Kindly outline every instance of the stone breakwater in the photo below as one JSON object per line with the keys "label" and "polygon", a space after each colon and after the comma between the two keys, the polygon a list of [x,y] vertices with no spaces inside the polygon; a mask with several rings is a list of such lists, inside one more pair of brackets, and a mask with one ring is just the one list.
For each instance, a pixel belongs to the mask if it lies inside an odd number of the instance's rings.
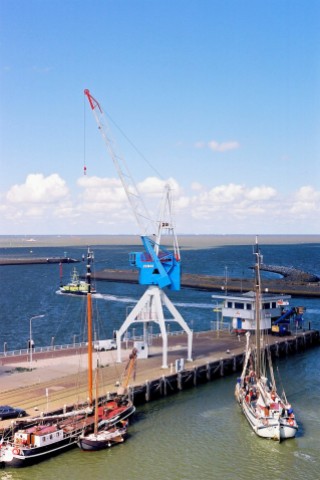
{"label": "stone breakwater", "polygon": [[262,264],[259,270],[267,271],[279,274],[283,276],[285,280],[296,282],[308,283],[311,282],[319,282],[320,279],[317,275],[297,269],[293,267],[280,266],[274,265],[270,265]]}
{"label": "stone breakwater", "polygon": [[23,265],[42,264],[46,264],[69,263],[77,263],[80,261],[72,258],[61,257],[63,258],[57,257],[45,257],[43,258],[39,257],[37,258],[0,258],[0,266],[9,265]]}
{"label": "stone breakwater", "polygon": [[[229,277],[226,285],[225,277],[196,274],[188,274],[186,273],[181,275],[181,287],[211,291],[244,292],[252,290],[253,286],[253,282],[252,278],[235,278]],[[320,297],[320,282],[304,281],[302,277],[294,278],[289,276],[285,279],[262,279],[262,290],[268,289],[269,293],[280,294],[288,294],[294,296],[313,297],[315,298]],[[138,283],[138,272],[135,270],[126,270],[104,269],[93,274],[94,279],[100,281],[131,283]]]}

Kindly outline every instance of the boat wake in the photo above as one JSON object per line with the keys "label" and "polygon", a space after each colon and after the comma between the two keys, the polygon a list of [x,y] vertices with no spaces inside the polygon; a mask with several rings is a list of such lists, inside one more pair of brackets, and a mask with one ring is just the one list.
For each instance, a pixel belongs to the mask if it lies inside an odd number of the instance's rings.
{"label": "boat wake", "polygon": [[[101,299],[106,301],[110,301],[122,303],[137,303],[137,299],[136,299],[132,297],[123,297],[114,295],[106,294],[102,294],[96,293],[98,294],[94,294],[94,298]],[[177,307],[193,308],[202,309],[212,309],[213,305],[212,304],[202,303],[196,303],[178,302],[174,302],[174,305]]]}
{"label": "boat wake", "polygon": [[319,315],[320,313],[320,309],[314,308],[308,308],[308,313],[312,314],[316,314]]}
{"label": "boat wake", "polygon": [[102,294],[98,293],[94,295],[95,298],[100,299],[107,301],[111,301],[121,303],[135,303],[138,301],[134,298],[130,297],[122,297],[114,295],[106,294]]}
{"label": "boat wake", "polygon": [[311,455],[300,452],[294,452],[294,456],[303,460],[308,461],[312,463],[315,463],[316,461],[317,460],[313,457]]}
{"label": "boat wake", "polygon": [[175,303],[175,306],[180,307],[190,308],[205,309],[213,309],[213,304],[201,303],[187,303],[183,302],[179,303]]}
{"label": "boat wake", "polygon": [[[72,297],[80,297],[78,298],[85,296],[83,295],[76,294],[70,293],[64,293],[59,290],[58,289],[55,293],[58,295]],[[101,294],[91,293],[91,296],[94,298],[100,298],[99,295]]]}

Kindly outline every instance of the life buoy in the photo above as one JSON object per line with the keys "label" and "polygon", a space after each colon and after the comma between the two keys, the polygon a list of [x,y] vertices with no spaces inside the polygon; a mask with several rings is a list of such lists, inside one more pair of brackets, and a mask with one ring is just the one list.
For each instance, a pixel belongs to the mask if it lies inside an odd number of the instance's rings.
{"label": "life buoy", "polygon": [[14,448],[12,453],[15,455],[19,455],[20,454],[20,450],[18,448]]}
{"label": "life buoy", "polygon": [[294,420],[291,418],[290,417],[288,422],[290,426],[293,426],[294,424]]}

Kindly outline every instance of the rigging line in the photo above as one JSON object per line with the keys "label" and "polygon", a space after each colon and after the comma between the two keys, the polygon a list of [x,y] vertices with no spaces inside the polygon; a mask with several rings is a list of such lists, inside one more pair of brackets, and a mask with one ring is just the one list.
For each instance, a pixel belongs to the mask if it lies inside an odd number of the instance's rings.
{"label": "rigging line", "polygon": [[135,145],[131,140],[125,133],[121,128],[113,119],[110,115],[110,114],[104,111],[105,114],[113,124],[119,131],[127,141],[138,154],[159,177],[163,180],[164,180],[163,176],[161,174],[149,161],[146,157]]}
{"label": "rigging line", "polygon": [[280,383],[281,384],[282,392],[283,397],[286,403],[288,403],[284,388],[282,381],[282,380],[278,366],[277,367],[277,372]]}

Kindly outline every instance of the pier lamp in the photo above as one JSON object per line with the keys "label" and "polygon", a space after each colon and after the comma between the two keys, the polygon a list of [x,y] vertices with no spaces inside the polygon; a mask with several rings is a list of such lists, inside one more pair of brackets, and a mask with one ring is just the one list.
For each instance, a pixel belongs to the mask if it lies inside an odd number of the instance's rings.
{"label": "pier lamp", "polygon": [[30,334],[29,341],[29,345],[30,361],[30,365],[32,362],[32,355],[33,347],[32,330],[32,321],[36,319],[42,318],[46,315],[43,314],[41,315],[37,315],[30,318],[30,327],[29,336]]}

